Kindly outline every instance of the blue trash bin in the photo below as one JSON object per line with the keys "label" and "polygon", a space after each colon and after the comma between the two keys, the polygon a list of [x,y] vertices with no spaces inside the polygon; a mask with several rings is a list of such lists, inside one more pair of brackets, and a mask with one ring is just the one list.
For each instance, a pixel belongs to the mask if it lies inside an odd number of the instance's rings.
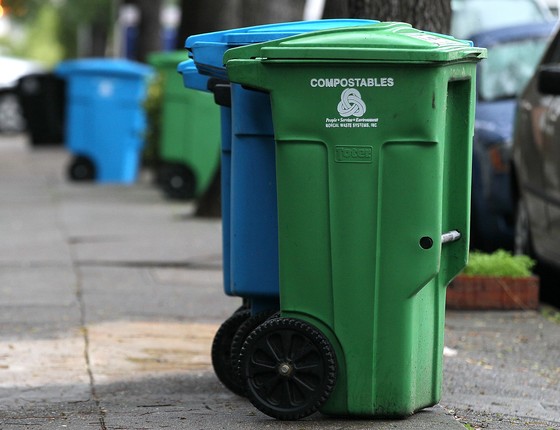
{"label": "blue trash bin", "polygon": [[133,183],[138,175],[140,155],[144,144],[144,134],[146,126],[146,120],[143,103],[147,93],[147,79],[153,74],[150,67],[128,60],[94,58],[66,61],[59,64],[55,72],[67,81],[66,131],[66,147],[75,156],[67,171],[71,180],[95,180],[102,183]]}
{"label": "blue trash bin", "polygon": [[[331,20],[292,22],[235,29],[192,36],[187,39],[185,45],[199,72],[212,78],[207,85],[213,90],[216,102],[222,106],[222,156],[221,160],[224,288],[226,295],[243,297],[244,305],[222,324],[215,336],[212,347],[212,363],[219,380],[234,393],[244,395],[244,384],[236,375],[235,366],[245,338],[255,327],[279,309],[278,231],[277,216],[275,150],[269,94],[245,89],[236,84],[230,84],[222,61],[224,53],[231,48],[283,38],[303,33],[347,26],[370,25],[379,21],[342,19]],[[190,81],[189,73],[183,73],[185,87],[197,89]],[[182,74],[183,66],[179,65],[178,71]],[[232,92],[224,94],[229,87]]]}
{"label": "blue trash bin", "polygon": [[[248,299],[253,313],[278,308],[278,254],[275,149],[269,95],[243,88],[235,83],[231,87],[232,110],[226,107],[222,110],[222,122],[225,131],[231,128],[231,137],[223,133],[222,148],[222,213],[224,241],[224,290],[227,295],[238,296]],[[226,70],[222,62],[223,54],[230,48],[282,38],[308,32],[348,26],[369,25],[379,21],[347,19],[292,22],[235,29],[191,36],[186,41],[185,45],[194,61],[199,72],[229,84]],[[189,82],[185,79],[185,86],[190,87]]]}

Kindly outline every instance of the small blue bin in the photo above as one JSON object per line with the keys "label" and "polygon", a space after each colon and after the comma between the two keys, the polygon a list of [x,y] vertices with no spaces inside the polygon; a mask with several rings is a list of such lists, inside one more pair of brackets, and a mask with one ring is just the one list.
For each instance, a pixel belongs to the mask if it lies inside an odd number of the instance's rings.
{"label": "small blue bin", "polygon": [[[222,108],[222,204],[224,276],[225,294],[249,299],[252,313],[279,308],[278,248],[275,149],[269,94],[243,89],[240,85],[231,84],[231,108]],[[187,39],[185,44],[200,73],[229,83],[222,60],[224,53],[230,48],[292,36],[303,33],[347,26],[370,25],[379,21],[347,19],[292,22],[235,29],[192,36]],[[185,77],[185,86],[195,89]]]}
{"label": "small blue bin", "polygon": [[143,104],[147,93],[147,78],[152,75],[152,68],[129,60],[96,58],[66,61],[59,64],[55,72],[67,81],[66,147],[75,157],[69,172],[72,179],[94,179],[99,182],[112,183],[133,183],[137,178],[140,156],[144,143],[146,120]]}

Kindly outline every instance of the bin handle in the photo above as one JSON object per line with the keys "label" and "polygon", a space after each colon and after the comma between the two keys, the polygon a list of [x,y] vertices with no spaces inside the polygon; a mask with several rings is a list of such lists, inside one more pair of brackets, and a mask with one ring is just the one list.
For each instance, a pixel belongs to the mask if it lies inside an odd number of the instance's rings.
{"label": "bin handle", "polygon": [[[457,230],[452,230],[442,234],[441,237],[441,245],[457,241],[461,238],[461,233]],[[419,243],[421,247],[426,250],[433,248],[434,243],[433,239],[429,236],[424,236],[420,238]]]}
{"label": "bin handle", "polygon": [[441,242],[442,244],[449,243],[457,241],[461,238],[461,233],[456,230],[452,230],[450,231],[442,234],[441,238]]}

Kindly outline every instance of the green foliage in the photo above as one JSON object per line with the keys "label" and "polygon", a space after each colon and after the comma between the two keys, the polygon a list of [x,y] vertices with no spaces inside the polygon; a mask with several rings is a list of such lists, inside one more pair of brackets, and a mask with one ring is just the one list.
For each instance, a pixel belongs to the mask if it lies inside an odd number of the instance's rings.
{"label": "green foliage", "polygon": [[7,8],[10,19],[27,34],[21,41],[16,41],[11,37],[1,40],[0,43],[9,54],[39,60],[47,65],[51,65],[62,59],[77,56],[77,46],[78,32],[93,28],[110,35],[112,24],[115,19],[115,2],[111,0],[89,0],[85,1],[67,0],[2,0],[3,5]]}
{"label": "green foliage", "polygon": [[48,1],[42,0],[3,0],[2,3],[10,12],[10,17],[15,20],[22,21],[27,21],[35,19],[40,9],[46,5],[56,8],[61,15],[70,22],[77,23],[104,22],[109,24],[110,11],[112,10],[112,0],[89,0],[85,1],[67,0]]}
{"label": "green foliage", "polygon": [[37,8],[25,23],[26,32],[18,33],[19,37],[13,37],[9,35],[1,40],[0,43],[7,54],[19,57],[23,57],[38,61],[46,66],[51,66],[58,62],[62,57],[64,51],[57,36],[60,27],[60,23],[57,8],[50,3],[46,2]]}
{"label": "green foliage", "polygon": [[535,264],[534,260],[527,256],[521,255],[514,255],[504,250],[498,250],[491,254],[474,251],[469,254],[469,261],[463,272],[464,275],[478,276],[513,277],[525,277],[531,275],[531,271]]}
{"label": "green foliage", "polygon": [[52,5],[47,3],[39,9],[32,25],[29,26],[24,43],[25,51],[23,54],[28,58],[36,60],[48,66],[52,66],[61,60],[64,50],[57,37],[59,26],[57,11]]}

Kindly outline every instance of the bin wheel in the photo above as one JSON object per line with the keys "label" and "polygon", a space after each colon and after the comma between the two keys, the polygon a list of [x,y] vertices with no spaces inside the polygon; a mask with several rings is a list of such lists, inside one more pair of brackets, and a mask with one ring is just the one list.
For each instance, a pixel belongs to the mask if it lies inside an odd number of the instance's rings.
{"label": "bin wheel", "polygon": [[184,165],[166,165],[162,173],[161,173],[164,191],[169,198],[186,200],[194,198],[196,194],[196,178],[194,172],[188,167]]}
{"label": "bin wheel", "polygon": [[94,180],[96,175],[95,168],[93,161],[87,157],[83,156],[78,156],[73,159],[68,169],[68,176],[71,180],[78,181],[90,181]]}
{"label": "bin wheel", "polygon": [[243,346],[239,363],[239,372],[246,380],[247,396],[253,405],[265,414],[280,420],[296,420],[310,415],[316,411],[327,401],[335,386],[337,371],[336,356],[331,344],[321,332],[311,325],[301,320],[280,317],[269,319],[256,328],[248,337]]}
{"label": "bin wheel", "polygon": [[238,383],[235,377],[231,357],[231,346],[233,338],[240,325],[249,318],[252,312],[248,309],[235,311],[220,327],[216,333],[212,344],[211,353],[212,364],[215,372],[218,378],[223,385],[235,394],[242,396],[244,395],[244,387]]}
{"label": "bin wheel", "polygon": [[240,325],[233,338],[231,345],[231,352],[232,366],[234,370],[234,377],[240,387],[245,391],[246,380],[239,374],[239,359],[243,345],[248,336],[252,332],[261,324],[278,313],[276,310],[266,310],[253,315]]}

